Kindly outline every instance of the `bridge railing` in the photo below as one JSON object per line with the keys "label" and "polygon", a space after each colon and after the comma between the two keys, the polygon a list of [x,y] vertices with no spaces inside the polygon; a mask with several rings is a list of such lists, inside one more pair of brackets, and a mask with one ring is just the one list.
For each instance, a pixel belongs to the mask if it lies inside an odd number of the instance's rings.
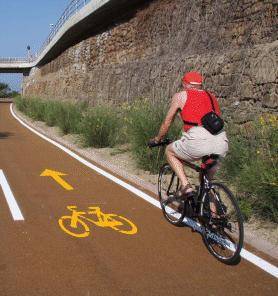
{"label": "bridge railing", "polygon": [[23,63],[34,62],[36,59],[42,52],[53,39],[58,32],[67,20],[75,14],[82,8],[91,1],[94,1],[92,0],[71,0],[69,4],[64,11],[56,23],[51,29],[51,30],[47,38],[42,45],[40,49],[34,56],[28,57],[13,58],[13,57],[4,58],[0,58],[0,63],[10,63],[8,64]]}
{"label": "bridge railing", "polygon": [[33,60],[33,58],[19,57],[18,58],[14,57],[6,57],[4,58],[0,58],[0,63],[8,63],[12,64],[21,63],[25,63],[32,62]]}
{"label": "bridge railing", "polygon": [[52,27],[50,32],[47,38],[42,45],[37,55],[38,56],[47,46],[53,39],[57,33],[68,19],[75,14],[82,8],[92,0],[71,0],[69,4],[66,8],[63,13],[58,20],[54,26]]}

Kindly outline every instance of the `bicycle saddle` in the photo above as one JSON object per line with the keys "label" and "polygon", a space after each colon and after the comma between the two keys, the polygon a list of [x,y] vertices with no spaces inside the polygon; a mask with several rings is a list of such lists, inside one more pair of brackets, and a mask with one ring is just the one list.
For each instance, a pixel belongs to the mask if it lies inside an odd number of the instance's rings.
{"label": "bicycle saddle", "polygon": [[208,160],[208,159],[212,159],[215,160],[219,159],[220,155],[218,154],[209,154],[211,155],[206,155],[203,157],[202,158],[202,162],[204,162]]}
{"label": "bicycle saddle", "polygon": [[201,168],[205,170],[209,169],[214,166],[217,162],[218,158],[219,160],[220,155],[216,154],[209,154],[211,155],[207,155],[202,158],[202,161]]}

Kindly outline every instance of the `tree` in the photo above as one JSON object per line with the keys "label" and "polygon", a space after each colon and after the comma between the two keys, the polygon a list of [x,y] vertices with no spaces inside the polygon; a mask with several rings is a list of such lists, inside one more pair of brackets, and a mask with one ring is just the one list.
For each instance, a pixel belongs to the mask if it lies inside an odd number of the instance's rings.
{"label": "tree", "polygon": [[0,98],[14,97],[14,96],[18,95],[18,92],[14,91],[11,91],[11,90],[8,84],[0,82]]}

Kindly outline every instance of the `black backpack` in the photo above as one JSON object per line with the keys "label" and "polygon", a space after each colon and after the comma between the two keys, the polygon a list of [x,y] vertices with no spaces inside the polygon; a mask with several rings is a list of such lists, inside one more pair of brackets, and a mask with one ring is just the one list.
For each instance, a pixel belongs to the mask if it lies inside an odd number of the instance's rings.
{"label": "black backpack", "polygon": [[[210,112],[204,115],[201,119],[202,126],[206,129],[212,134],[214,135],[218,133],[222,130],[224,126],[224,122],[222,118],[215,113],[215,109],[211,95],[207,92],[206,92],[208,96],[209,96],[213,111]],[[193,122],[184,121],[185,124],[193,125],[194,126],[198,126],[198,124]]]}

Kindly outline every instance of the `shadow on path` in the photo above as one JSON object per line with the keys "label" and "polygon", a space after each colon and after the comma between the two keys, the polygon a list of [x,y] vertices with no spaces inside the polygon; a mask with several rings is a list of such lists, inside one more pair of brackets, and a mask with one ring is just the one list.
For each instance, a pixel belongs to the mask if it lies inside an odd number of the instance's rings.
{"label": "shadow on path", "polygon": [[0,132],[0,139],[5,139],[13,135],[12,133],[8,132]]}

